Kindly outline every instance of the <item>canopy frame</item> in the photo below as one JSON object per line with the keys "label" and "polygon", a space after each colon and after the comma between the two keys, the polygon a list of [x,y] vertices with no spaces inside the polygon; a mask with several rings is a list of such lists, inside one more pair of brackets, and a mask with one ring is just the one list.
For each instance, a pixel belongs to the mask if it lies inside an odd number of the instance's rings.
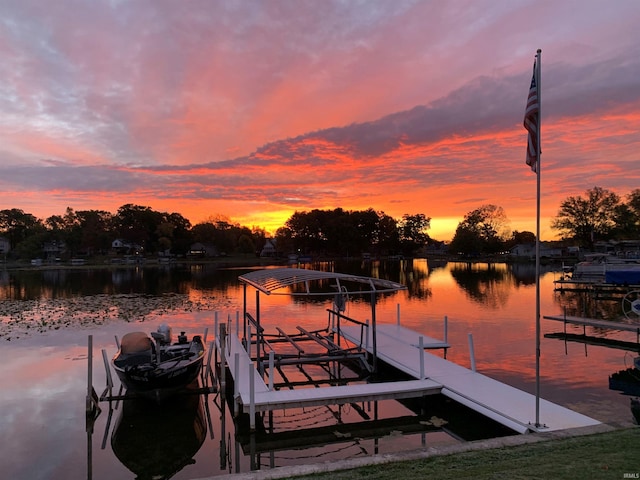
{"label": "canopy frame", "polygon": [[[255,317],[256,329],[256,338],[259,353],[262,340],[262,329],[260,323],[260,305],[259,294],[272,295],[313,296],[332,296],[344,294],[349,295],[370,295],[371,311],[371,325],[373,356],[373,372],[377,374],[377,344],[376,321],[376,295],[383,293],[391,293],[408,289],[405,285],[392,281],[376,278],[356,275],[297,268],[271,268],[251,271],[238,277],[243,286],[243,343],[247,346],[247,319],[247,287],[250,286],[256,289],[256,313]],[[311,290],[313,281],[334,280],[336,291],[332,292],[315,292]],[[303,292],[292,291],[290,287],[303,283],[305,287]],[[354,284],[361,288],[353,288]],[[262,356],[258,355],[258,359]]]}

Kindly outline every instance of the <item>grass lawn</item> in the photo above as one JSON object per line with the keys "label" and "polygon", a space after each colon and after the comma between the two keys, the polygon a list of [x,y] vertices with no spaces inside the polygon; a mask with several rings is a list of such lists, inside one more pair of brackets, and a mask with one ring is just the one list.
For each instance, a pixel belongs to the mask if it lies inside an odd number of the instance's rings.
{"label": "grass lawn", "polygon": [[596,434],[544,441],[516,446],[472,451],[405,461],[386,463],[352,469],[295,477],[299,479],[343,480],[366,479],[386,480],[439,479],[536,479],[568,480],[640,478],[640,428],[635,427]]}

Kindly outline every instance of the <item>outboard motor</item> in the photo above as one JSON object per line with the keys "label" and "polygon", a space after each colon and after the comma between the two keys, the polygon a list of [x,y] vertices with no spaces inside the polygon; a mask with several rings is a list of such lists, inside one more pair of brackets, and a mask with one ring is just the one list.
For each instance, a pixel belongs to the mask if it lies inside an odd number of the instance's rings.
{"label": "outboard motor", "polygon": [[[171,328],[166,324],[162,324],[158,327],[157,332],[160,336],[159,340],[161,344],[167,345],[171,344],[172,340]],[[155,334],[153,338],[156,338]]]}

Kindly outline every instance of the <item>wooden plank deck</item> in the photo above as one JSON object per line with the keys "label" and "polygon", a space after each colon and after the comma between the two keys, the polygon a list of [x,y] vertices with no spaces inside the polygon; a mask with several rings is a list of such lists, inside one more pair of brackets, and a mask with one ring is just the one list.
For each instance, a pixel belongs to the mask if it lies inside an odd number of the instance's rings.
{"label": "wooden plank deck", "polygon": [[595,327],[600,328],[635,332],[640,334],[640,324],[629,324],[620,322],[597,319],[586,318],[580,317],[559,315],[561,316],[543,316],[544,319],[558,321],[570,324]]}
{"label": "wooden plank deck", "polygon": [[[600,422],[556,404],[540,399],[540,427],[535,427],[535,396],[432,354],[424,351],[423,356],[423,371],[426,377],[443,385],[441,393],[521,433],[529,431],[551,431],[599,424]],[[378,358],[416,378],[420,377],[420,357],[419,349],[415,347],[418,343],[419,334],[414,331],[412,337],[408,334],[400,336],[396,325],[378,324],[377,329],[377,350]],[[349,326],[341,329],[343,336],[352,342],[359,341],[359,328]],[[367,344],[367,350],[372,353],[371,340]],[[424,336],[424,344],[429,343]]]}

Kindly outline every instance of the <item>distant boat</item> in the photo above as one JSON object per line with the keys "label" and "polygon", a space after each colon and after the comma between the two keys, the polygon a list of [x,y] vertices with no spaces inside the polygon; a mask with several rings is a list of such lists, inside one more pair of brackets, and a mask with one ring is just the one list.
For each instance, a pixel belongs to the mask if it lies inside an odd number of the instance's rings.
{"label": "distant boat", "polygon": [[127,333],[122,339],[120,348],[112,360],[113,367],[127,391],[153,399],[159,402],[183,389],[195,380],[201,371],[203,363],[205,349],[200,336],[196,335],[189,341],[183,331],[178,337],[178,343],[172,343],[171,336],[171,329],[163,323],[156,332],[151,333],[153,340],[144,332],[135,332]]}
{"label": "distant boat", "polygon": [[[625,281],[619,281],[627,276],[630,280],[635,275],[640,275],[640,262],[636,259],[627,259],[608,254],[603,254],[589,254],[585,256],[585,260],[577,263],[573,268],[572,276],[572,280],[605,281],[608,273],[614,274],[610,283],[625,283]],[[620,273],[625,272],[623,275],[615,275],[615,273]]]}

